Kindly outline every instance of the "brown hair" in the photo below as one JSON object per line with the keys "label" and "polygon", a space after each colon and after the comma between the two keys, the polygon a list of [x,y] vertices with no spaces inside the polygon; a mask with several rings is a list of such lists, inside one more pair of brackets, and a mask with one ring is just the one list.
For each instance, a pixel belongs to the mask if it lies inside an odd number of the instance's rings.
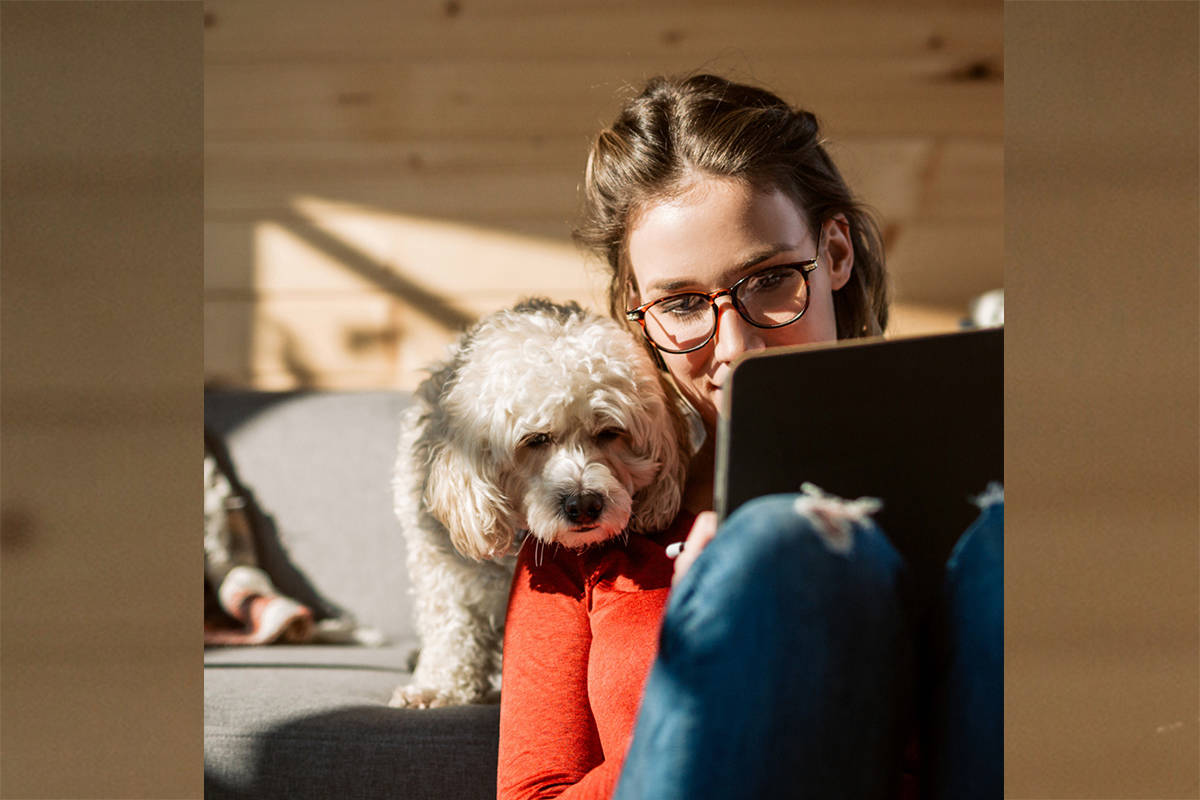
{"label": "brown hair", "polygon": [[574,233],[575,239],[604,258],[611,270],[608,310],[614,318],[624,321],[628,291],[635,283],[624,251],[631,219],[645,205],[684,189],[697,173],[743,180],[760,189],[780,189],[803,211],[811,231],[829,218],[843,214],[849,224],[855,262],[847,285],[833,293],[838,339],[879,334],[886,328],[889,300],[882,241],[872,212],[854,197],[822,145],[817,120],[811,112],[793,108],[768,91],[702,73],[684,78],[651,78],[641,93],[626,104],[613,124],[598,134],[589,153],[585,178],[583,218]]}

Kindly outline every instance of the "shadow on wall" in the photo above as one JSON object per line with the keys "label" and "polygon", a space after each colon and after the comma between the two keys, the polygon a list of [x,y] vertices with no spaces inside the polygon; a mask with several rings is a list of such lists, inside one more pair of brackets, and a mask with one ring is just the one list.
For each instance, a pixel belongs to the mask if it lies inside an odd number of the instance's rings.
{"label": "shadow on wall", "polygon": [[344,389],[415,388],[429,364],[444,357],[446,345],[482,315],[534,294],[599,308],[603,279],[571,242],[475,225],[398,213],[372,206],[294,195],[287,210],[273,211],[248,223],[210,225],[206,298],[206,374],[211,385],[280,389],[339,388]]}
{"label": "shadow on wall", "polygon": [[310,220],[298,215],[290,218],[280,217],[272,220],[317,251],[335,259],[342,267],[364,279],[378,289],[416,309],[444,328],[453,331],[465,329],[477,319],[478,315],[462,308],[445,294],[435,291],[400,273],[385,263],[373,257],[348,241],[320,228]]}

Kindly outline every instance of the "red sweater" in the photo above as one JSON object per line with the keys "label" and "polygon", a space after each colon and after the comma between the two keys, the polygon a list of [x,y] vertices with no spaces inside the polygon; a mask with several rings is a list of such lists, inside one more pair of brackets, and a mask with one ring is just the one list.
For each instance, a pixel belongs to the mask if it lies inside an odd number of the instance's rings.
{"label": "red sweater", "polygon": [[664,547],[686,537],[694,517],[685,511],[663,534],[630,537],[628,542],[611,542],[579,552],[550,546],[539,553],[534,541],[527,542],[519,557],[509,603],[504,646],[497,798],[607,798],[612,795],[630,739],[646,678],[657,651],[658,637],[673,569]]}
{"label": "red sweater", "polygon": [[[498,800],[525,798],[611,798],[633,731],[646,677],[657,653],[659,632],[674,565],[665,554],[666,545],[686,538],[695,516],[683,511],[667,531],[653,536],[631,536],[628,543],[614,542],[577,552],[548,546],[539,555],[531,540],[520,552],[510,598],[505,632],[498,772]],[[909,800],[919,797],[915,774],[915,749],[910,741],[906,772],[901,778],[899,798]]]}

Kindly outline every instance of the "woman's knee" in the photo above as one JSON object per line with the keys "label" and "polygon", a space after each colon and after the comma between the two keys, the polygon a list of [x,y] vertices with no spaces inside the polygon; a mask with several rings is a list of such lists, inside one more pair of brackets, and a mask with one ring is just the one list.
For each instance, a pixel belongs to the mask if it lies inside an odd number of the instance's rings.
{"label": "woman's knee", "polygon": [[845,500],[811,491],[800,494],[786,494],[761,497],[742,506],[725,523],[710,547],[715,546],[711,558],[739,571],[767,575],[782,572],[788,580],[804,579],[810,582],[825,579],[836,580],[839,586],[861,582],[891,581],[902,568],[902,560],[888,539],[872,521],[870,515],[877,507],[877,502],[868,500]]}
{"label": "woman's knee", "polygon": [[959,539],[946,564],[948,581],[951,586],[963,582],[973,582],[985,578],[1000,580],[1003,570],[1004,497],[1002,486],[994,484],[975,500],[980,509],[980,514]]}
{"label": "woman's knee", "polygon": [[1002,658],[1003,624],[1003,543],[1004,505],[1002,495],[999,500],[981,504],[981,514],[960,539],[947,563],[943,591],[947,630],[954,648],[969,650],[998,663]]}
{"label": "woman's knee", "polygon": [[672,594],[664,624],[664,644],[676,634],[691,639],[717,640],[747,635],[749,630],[787,620],[830,617],[834,624],[851,624],[851,619],[890,626],[902,612],[899,595],[903,563],[893,546],[869,518],[868,509],[861,503],[822,496],[817,503],[811,493],[765,496],[745,504],[730,516]]}

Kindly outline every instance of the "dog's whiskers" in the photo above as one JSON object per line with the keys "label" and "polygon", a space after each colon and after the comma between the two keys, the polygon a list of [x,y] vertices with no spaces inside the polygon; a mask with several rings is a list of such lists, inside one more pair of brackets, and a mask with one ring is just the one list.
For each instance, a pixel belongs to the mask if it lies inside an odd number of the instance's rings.
{"label": "dog's whiskers", "polygon": [[525,531],[523,536],[516,552],[515,555],[519,556],[528,542],[530,540],[535,538],[527,531]]}

